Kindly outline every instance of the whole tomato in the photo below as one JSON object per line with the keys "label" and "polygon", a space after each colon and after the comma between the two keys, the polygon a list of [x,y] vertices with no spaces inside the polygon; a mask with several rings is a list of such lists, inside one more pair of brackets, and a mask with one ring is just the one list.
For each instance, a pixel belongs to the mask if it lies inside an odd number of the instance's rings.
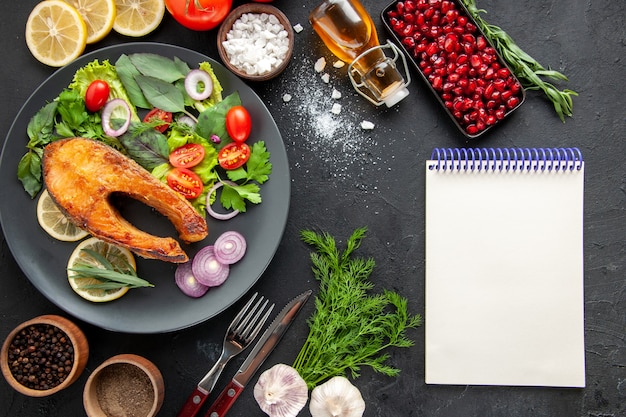
{"label": "whole tomato", "polygon": [[232,6],[232,0],[165,0],[165,4],[168,11],[174,18],[179,23],[189,29],[199,31],[204,31],[212,29],[216,27],[223,21],[230,11]]}

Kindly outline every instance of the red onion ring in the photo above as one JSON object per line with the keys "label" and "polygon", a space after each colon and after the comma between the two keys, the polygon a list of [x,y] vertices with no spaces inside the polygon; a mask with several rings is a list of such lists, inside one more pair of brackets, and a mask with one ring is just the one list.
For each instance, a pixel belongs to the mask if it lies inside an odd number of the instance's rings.
{"label": "red onion ring", "polygon": [[234,185],[236,184],[229,181],[217,181],[211,188],[207,194],[206,200],[206,204],[207,212],[214,218],[220,220],[228,220],[234,217],[239,214],[239,210],[234,210],[229,213],[224,214],[215,212],[210,204],[210,199],[212,195],[216,190],[220,188],[226,183],[230,185]]}
{"label": "red onion ring", "polygon": [[[209,97],[213,90],[213,82],[210,75],[205,71],[198,69],[194,69],[189,72],[185,78],[184,83],[185,89],[188,95],[194,100],[203,100]],[[198,87],[201,82],[204,86],[200,92]]]}
{"label": "red onion ring", "polygon": [[217,238],[214,244],[214,255],[218,261],[224,264],[233,264],[239,261],[245,254],[247,245],[244,236],[235,231],[226,231]]}
{"label": "red onion ring", "polygon": [[220,263],[215,256],[214,251],[214,247],[211,245],[203,248],[195,255],[192,261],[192,273],[198,282],[209,287],[213,287],[221,285],[228,277],[229,273],[229,265]]}
{"label": "red onion ring", "polygon": [[[102,111],[101,119],[104,132],[107,136],[116,137],[120,136],[128,130],[132,116],[130,106],[125,100],[118,98],[108,101]],[[125,120],[123,125],[119,129],[114,129],[111,125],[111,118],[113,113],[117,108],[121,108],[125,111],[124,118]]]}
{"label": "red onion ring", "polygon": [[209,289],[209,287],[202,284],[194,277],[192,270],[192,262],[188,262],[178,265],[175,271],[175,281],[177,285],[185,295],[194,298],[198,298],[204,295]]}

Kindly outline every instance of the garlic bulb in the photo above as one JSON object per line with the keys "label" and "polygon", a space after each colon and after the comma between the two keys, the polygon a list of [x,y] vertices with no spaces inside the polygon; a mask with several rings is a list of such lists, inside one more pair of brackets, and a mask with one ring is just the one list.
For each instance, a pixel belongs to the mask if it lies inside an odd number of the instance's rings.
{"label": "garlic bulb", "polygon": [[262,410],[271,417],[295,417],[305,405],[308,399],[308,388],[306,383],[295,369],[285,364],[278,364],[262,373],[254,388],[254,397]]}
{"label": "garlic bulb", "polygon": [[337,376],[332,378],[323,384],[316,387],[312,391],[309,409],[312,417],[361,417],[365,409],[365,403],[358,388],[351,384],[349,380],[342,376]]}

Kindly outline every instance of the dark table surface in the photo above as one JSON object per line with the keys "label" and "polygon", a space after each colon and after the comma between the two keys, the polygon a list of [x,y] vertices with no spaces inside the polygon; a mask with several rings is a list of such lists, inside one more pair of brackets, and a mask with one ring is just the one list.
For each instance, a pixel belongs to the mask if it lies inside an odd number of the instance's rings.
{"label": "dark table surface", "polygon": [[[413,348],[392,350],[390,363],[403,371],[396,379],[365,371],[355,382],[366,400],[365,416],[508,416],[593,417],[626,416],[626,282],[624,278],[626,230],[625,133],[626,18],[624,1],[581,2],[536,0],[511,2],[479,1],[479,7],[488,10],[487,19],[508,31],[520,46],[543,64],[566,73],[570,81],[562,86],[579,92],[574,101],[574,116],[561,123],[547,99],[531,90],[524,105],[509,120],[476,142],[467,143],[437,104],[433,96],[415,72],[410,96],[394,108],[376,108],[355,93],[343,71],[330,69],[330,85],[323,83],[312,67],[320,56],[335,61],[308,24],[307,15],[316,3],[299,0],[276,0],[273,4],[283,10],[294,25],[300,23],[305,29],[296,35],[294,57],[284,73],[271,81],[249,84],[264,101],[280,129],[289,159],[292,196],[286,230],[273,260],[254,288],[281,305],[300,291],[317,288],[308,258],[311,249],[300,241],[299,231],[310,228],[328,232],[343,242],[356,227],[368,226],[369,232],[358,254],[375,258],[377,265],[372,277],[378,288],[390,288],[408,298],[411,313],[424,313],[424,162],[434,147],[478,146],[483,147],[580,147],[586,162],[584,228],[586,389],[460,386],[427,386],[424,382],[424,328],[408,332],[417,343]],[[3,378],[0,382],[0,416],[83,416],[82,389],[89,373],[105,359],[121,352],[144,355],[158,365],[165,378],[166,395],[160,416],[174,416],[193,387],[219,356],[224,329],[243,300],[213,319],[182,331],[155,335],[121,334],[101,329],[74,318],[87,335],[92,350],[85,372],[72,387],[56,395],[41,399],[25,397],[11,390]],[[36,0],[11,2],[0,15],[3,49],[0,131],[7,132],[18,111],[34,89],[55,71],[33,60],[24,42],[24,25]],[[38,315],[52,313],[68,315],[33,287],[17,265],[3,237],[0,247],[0,336],[3,340],[15,325]],[[216,48],[216,32],[190,32],[166,15],[160,27],[141,41],[162,42],[189,48],[219,60]],[[292,363],[307,333],[305,319],[314,309],[310,302],[262,368],[281,362]],[[252,398],[252,390],[249,386],[229,413],[233,416],[264,416]],[[366,0],[364,4],[376,20],[381,40],[387,38],[379,15],[387,1]],[[327,99],[331,86],[343,92],[341,114],[330,117]],[[88,50],[135,40],[111,34]],[[244,358],[231,360],[216,388],[220,390]],[[360,130],[362,119],[376,123],[373,130]],[[288,92],[294,98],[286,104],[281,97]]]}

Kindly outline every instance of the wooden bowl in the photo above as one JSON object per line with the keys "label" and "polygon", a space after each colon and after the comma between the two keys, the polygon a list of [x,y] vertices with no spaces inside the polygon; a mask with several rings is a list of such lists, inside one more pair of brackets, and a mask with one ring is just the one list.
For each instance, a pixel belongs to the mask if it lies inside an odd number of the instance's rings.
{"label": "wooden bowl", "polygon": [[[293,54],[294,42],[294,32],[290,22],[286,16],[277,8],[268,4],[258,3],[246,3],[232,10],[222,23],[218,31],[217,44],[219,54],[225,66],[239,77],[253,81],[264,81],[275,77],[281,73],[287,66]],[[244,14],[266,14],[275,16],[288,34],[288,49],[285,56],[279,64],[273,66],[269,72],[251,74],[246,72],[243,68],[233,65],[229,56],[223,44],[232,28],[234,23]]]}
{"label": "wooden bowl", "polygon": [[132,415],[144,417],[153,417],[160,411],[164,398],[164,381],[161,373],[154,363],[143,357],[132,354],[119,354],[108,359],[95,369],[86,382],[83,393],[83,404],[88,417],[108,417],[112,415],[127,415],[128,411],[132,411]]}
{"label": "wooden bowl", "polygon": [[[77,325],[65,318],[57,315],[42,315],[18,325],[7,337],[0,352],[0,362],[2,373],[11,387],[22,394],[33,397],[42,397],[54,394],[66,388],[78,379],[85,367],[89,354],[89,348],[87,340],[84,334]],[[45,356],[35,357],[35,355],[42,352],[41,343],[33,339],[35,334],[57,348],[63,348],[62,354],[70,349],[64,367],[69,368],[61,372],[55,371],[51,364],[37,364],[36,361],[46,361]],[[18,372],[18,368],[25,372],[31,382],[21,381]],[[46,370],[51,379],[45,386],[42,375],[46,375]],[[24,338],[33,338],[30,342]],[[57,369],[59,364],[53,362]],[[46,335],[51,329],[53,333]]]}

